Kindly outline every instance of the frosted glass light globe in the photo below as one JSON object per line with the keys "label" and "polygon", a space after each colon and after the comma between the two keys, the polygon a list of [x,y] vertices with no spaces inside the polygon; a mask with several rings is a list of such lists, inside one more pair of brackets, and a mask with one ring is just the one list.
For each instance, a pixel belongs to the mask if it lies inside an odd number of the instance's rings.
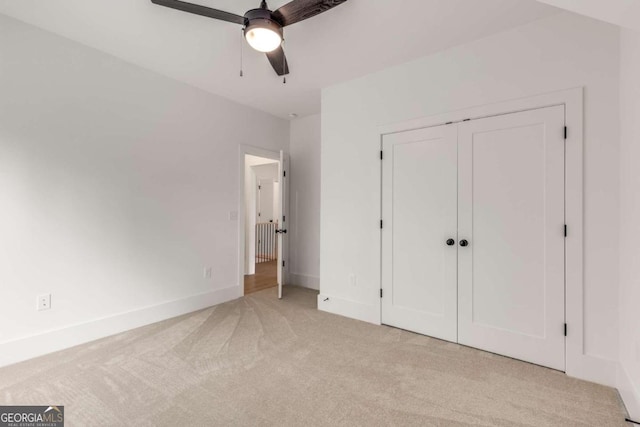
{"label": "frosted glass light globe", "polygon": [[248,30],[245,35],[247,41],[251,47],[258,51],[267,53],[275,50],[282,44],[282,38],[280,34],[268,28],[255,27]]}

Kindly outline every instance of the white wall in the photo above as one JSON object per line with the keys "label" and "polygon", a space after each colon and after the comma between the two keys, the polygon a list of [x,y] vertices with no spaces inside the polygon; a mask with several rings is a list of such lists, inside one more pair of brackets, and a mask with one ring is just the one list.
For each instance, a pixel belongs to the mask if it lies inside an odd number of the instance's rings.
{"label": "white wall", "polygon": [[640,3],[636,0],[537,0],[540,2],[587,16],[598,19],[624,27],[640,30]]}
{"label": "white wall", "polygon": [[[380,171],[378,126],[490,103],[526,97],[581,86],[585,86],[585,214],[584,353],[608,366],[616,366],[618,342],[618,237],[619,95],[619,30],[614,26],[568,13],[563,13],[512,30],[323,90],[322,119],[322,139],[321,290],[322,298],[331,297],[332,311],[374,322],[380,318],[379,290],[380,286]],[[351,273],[357,276],[357,286],[348,285]]]}
{"label": "white wall", "polygon": [[640,155],[640,33],[632,30],[621,30],[621,80],[620,85],[621,107],[621,160],[620,171],[621,193],[620,244],[620,351],[620,370],[618,376],[618,387],[631,416],[636,420],[640,420],[640,251],[638,244],[640,240],[640,169],[638,165]]}
{"label": "white wall", "polygon": [[[238,209],[238,145],[258,143],[274,151],[288,147],[289,123],[141,69],[107,55],[0,15],[0,258],[0,365],[242,295],[238,274],[238,224],[230,214]],[[51,311],[36,312],[36,295],[49,292],[53,295]],[[204,279],[203,268],[212,267],[212,279]]]}
{"label": "white wall", "polygon": [[315,289],[319,289],[320,249],[320,136],[321,120],[319,114],[297,119],[291,122],[291,137],[290,150],[291,164],[290,213],[292,221],[291,247],[289,251],[291,271],[289,279],[290,283]]}

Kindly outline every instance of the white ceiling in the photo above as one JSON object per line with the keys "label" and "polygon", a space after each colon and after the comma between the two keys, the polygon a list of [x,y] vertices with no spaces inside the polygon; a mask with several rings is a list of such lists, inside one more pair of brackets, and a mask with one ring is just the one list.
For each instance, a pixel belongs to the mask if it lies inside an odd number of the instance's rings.
{"label": "white ceiling", "polygon": [[[294,112],[301,116],[319,112],[321,88],[502,31],[557,13],[558,9],[530,0],[351,0],[325,13],[287,28],[285,32],[285,46],[291,69],[286,85],[276,76],[264,55],[244,46],[244,78],[239,77],[241,26],[193,15],[154,5],[148,0],[0,0],[0,12],[113,55],[127,61],[210,92],[285,118]],[[198,3],[243,15],[246,10],[257,7],[259,0],[192,0]],[[274,10],[288,0],[271,0],[268,5]]]}

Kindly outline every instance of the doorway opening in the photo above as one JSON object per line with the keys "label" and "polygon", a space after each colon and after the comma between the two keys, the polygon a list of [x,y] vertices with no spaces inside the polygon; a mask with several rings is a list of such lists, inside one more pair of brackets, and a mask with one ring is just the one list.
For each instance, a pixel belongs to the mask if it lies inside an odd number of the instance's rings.
{"label": "doorway opening", "polygon": [[244,159],[244,182],[245,209],[244,232],[245,239],[244,270],[244,295],[278,286],[278,264],[280,240],[279,235],[282,218],[281,205],[281,162],[277,159],[245,154]]}

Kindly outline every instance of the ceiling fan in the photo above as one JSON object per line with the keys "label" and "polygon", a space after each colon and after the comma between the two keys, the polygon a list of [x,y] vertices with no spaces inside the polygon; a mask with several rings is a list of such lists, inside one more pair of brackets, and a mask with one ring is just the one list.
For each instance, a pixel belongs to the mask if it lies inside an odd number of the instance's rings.
{"label": "ceiling fan", "polygon": [[280,76],[289,74],[289,68],[282,45],[283,37],[283,28],[317,15],[343,3],[348,0],[294,0],[274,11],[269,10],[266,1],[262,0],[259,8],[247,11],[243,17],[232,13],[178,0],[150,0],[155,4],[211,18],[242,25],[245,37],[250,46],[256,50],[265,53],[276,73]]}

